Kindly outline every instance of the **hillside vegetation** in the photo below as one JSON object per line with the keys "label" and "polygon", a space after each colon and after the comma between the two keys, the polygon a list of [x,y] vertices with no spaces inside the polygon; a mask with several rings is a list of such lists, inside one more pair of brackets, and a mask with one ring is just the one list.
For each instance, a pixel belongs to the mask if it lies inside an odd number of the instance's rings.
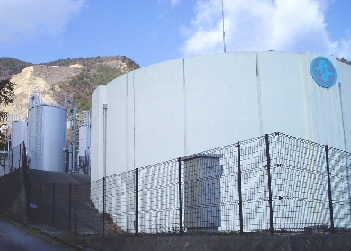
{"label": "hillside vegetation", "polygon": [[0,58],[0,79],[10,78],[15,84],[15,95],[19,96],[15,101],[17,107],[26,107],[27,100],[22,100],[27,96],[38,86],[47,90],[56,90],[74,100],[78,112],[91,109],[91,97],[92,93],[97,86],[109,83],[110,81],[119,76],[139,68],[139,65],[131,59],[124,56],[109,56],[107,57],[79,58],[74,58],[62,59],[38,65],[11,58]]}
{"label": "hillside vegetation", "polygon": [[0,80],[10,78],[14,75],[15,75],[21,72],[23,68],[33,65],[30,63],[26,62],[13,58],[3,57],[5,58],[0,58]]}
{"label": "hillside vegetation", "polygon": [[65,67],[74,66],[81,67],[81,71],[69,81],[61,84],[60,90],[71,97],[75,101],[76,107],[78,111],[87,110],[91,109],[91,97],[92,93],[97,86],[107,84],[117,77],[140,67],[138,64],[129,58],[123,56],[121,57],[106,57],[84,58],[69,59],[53,61],[46,64],[48,66],[58,66]]}
{"label": "hillside vegetation", "polygon": [[342,59],[338,58],[336,59],[339,60],[341,62],[345,63],[349,65],[351,65],[351,61],[346,60],[345,58],[340,58]]}

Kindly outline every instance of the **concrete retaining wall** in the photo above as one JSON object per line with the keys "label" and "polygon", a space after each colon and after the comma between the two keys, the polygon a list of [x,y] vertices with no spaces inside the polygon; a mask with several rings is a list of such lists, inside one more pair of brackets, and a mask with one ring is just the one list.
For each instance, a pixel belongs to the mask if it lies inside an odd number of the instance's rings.
{"label": "concrete retaining wall", "polygon": [[1,177],[0,180],[0,212],[9,214],[18,219],[23,220],[27,219],[27,206],[26,197],[23,178],[23,168],[18,168],[12,172]]}
{"label": "concrete retaining wall", "polygon": [[128,251],[159,251],[163,250],[172,251],[215,251],[219,250],[223,251],[262,250],[292,251],[303,250],[316,250],[320,251],[327,250],[347,251],[351,250],[351,235],[276,235],[272,236],[268,235],[260,236],[142,236],[138,237],[134,236],[130,237],[97,237],[90,240],[90,245],[96,249]]}

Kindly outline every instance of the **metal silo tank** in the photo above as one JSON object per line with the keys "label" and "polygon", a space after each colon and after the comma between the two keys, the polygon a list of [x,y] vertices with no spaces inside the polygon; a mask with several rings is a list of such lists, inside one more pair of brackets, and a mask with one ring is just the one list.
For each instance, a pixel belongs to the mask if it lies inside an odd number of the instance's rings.
{"label": "metal silo tank", "polygon": [[66,138],[66,122],[67,112],[64,108],[56,106],[41,104],[30,107],[29,112],[29,152],[31,160],[30,163],[30,168],[47,171],[58,172],[65,172],[65,151],[64,153]]}
{"label": "metal silo tank", "polygon": [[28,133],[28,121],[26,120],[22,121],[14,121],[12,124],[12,131],[11,135],[12,141],[12,146],[14,147],[24,142],[26,147],[28,146],[28,137],[27,139]]}

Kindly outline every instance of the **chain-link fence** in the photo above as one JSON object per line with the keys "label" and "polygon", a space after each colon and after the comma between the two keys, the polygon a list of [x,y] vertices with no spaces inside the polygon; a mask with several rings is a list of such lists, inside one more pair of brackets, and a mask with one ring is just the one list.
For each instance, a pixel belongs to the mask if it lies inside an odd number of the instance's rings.
{"label": "chain-link fence", "polygon": [[214,149],[190,156],[178,158],[162,163],[107,177],[92,183],[92,200],[98,211],[108,213],[121,230],[128,233],[148,233],[239,232],[266,232],[272,234],[276,231],[314,231],[333,232],[348,231],[351,221],[350,179],[349,174],[351,159],[351,154],[337,149],[278,133],[274,133],[265,136],[244,141],[228,146]]}
{"label": "chain-link fence", "polygon": [[25,147],[24,143],[23,143],[13,147],[8,151],[2,151],[0,155],[0,177],[4,175],[12,172],[16,169],[22,167],[23,163],[23,158],[26,154],[25,151]]}
{"label": "chain-link fence", "polygon": [[67,232],[82,234],[122,234],[161,233],[176,234],[265,232],[272,234],[276,231],[305,231],[309,233],[318,232],[348,232],[351,224],[350,172],[351,154],[344,151],[278,133],[274,133],[265,136],[239,142],[235,144],[215,149],[114,175],[89,183],[68,183],[30,182],[24,145],[13,148],[8,167],[4,172],[11,172],[1,178],[1,211],[12,210],[20,214],[24,208],[21,204],[26,195],[31,219]]}
{"label": "chain-link fence", "polygon": [[27,162],[26,149],[24,143],[19,145],[12,148],[9,152],[4,152],[1,158],[2,164],[0,168],[0,212],[4,212],[9,213],[21,219],[26,218],[29,205],[27,202],[29,202],[30,191],[30,187],[29,174]]}
{"label": "chain-link fence", "polygon": [[[90,183],[81,184],[61,183],[31,182],[30,215],[30,219],[66,232],[77,234],[103,234],[103,215],[97,212],[90,200]],[[106,214],[105,216],[106,225],[113,223]]]}

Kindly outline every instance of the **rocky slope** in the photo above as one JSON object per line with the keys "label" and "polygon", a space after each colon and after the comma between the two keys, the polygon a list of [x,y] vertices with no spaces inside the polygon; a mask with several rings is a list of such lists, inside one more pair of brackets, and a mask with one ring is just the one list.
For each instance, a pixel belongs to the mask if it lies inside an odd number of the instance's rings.
{"label": "rocky slope", "polygon": [[34,65],[30,63],[23,62],[16,59],[0,58],[0,79],[9,78],[15,85],[14,91],[15,97],[14,103],[1,109],[16,115],[17,120],[25,117],[27,113],[28,101],[31,94],[35,91],[42,93],[46,93],[50,92],[49,98],[44,102],[53,103],[56,96],[53,93],[58,93],[66,96],[75,101],[78,112],[84,110],[89,110],[91,106],[91,95],[95,88],[100,84],[106,84],[115,78],[139,67],[139,65],[130,59],[125,57],[116,56],[114,57],[105,57],[87,58],[67,59],[59,60],[39,65]]}

